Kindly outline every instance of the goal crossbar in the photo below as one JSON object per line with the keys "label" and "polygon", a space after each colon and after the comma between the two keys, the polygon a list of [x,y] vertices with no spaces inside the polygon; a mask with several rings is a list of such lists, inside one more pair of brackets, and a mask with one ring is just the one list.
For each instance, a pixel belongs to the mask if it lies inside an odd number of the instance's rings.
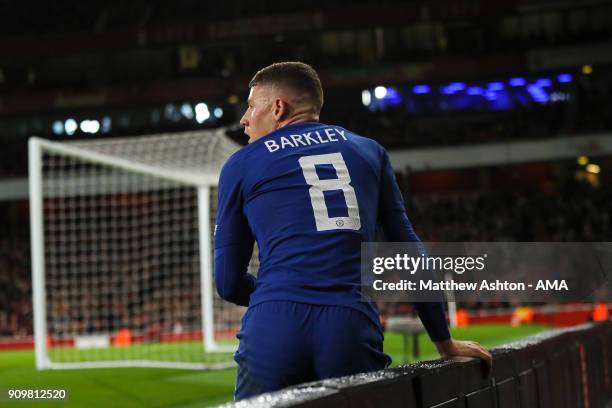
{"label": "goal crossbar", "polygon": [[[30,198],[34,328],[36,367],[41,369],[97,368],[112,367],[156,367],[198,369],[213,369],[232,367],[233,362],[201,362],[161,361],[150,359],[75,361],[54,361],[50,358],[48,349],[49,335],[47,324],[45,238],[45,188],[43,183],[47,182],[54,188],[62,185],[62,179],[44,178],[44,154],[50,154],[71,158],[85,163],[107,167],[162,180],[181,186],[193,188],[197,191],[197,204],[200,274],[202,346],[207,353],[225,353],[234,351],[235,347],[217,343],[214,336],[215,329],[213,311],[214,283],[212,273],[212,243],[210,215],[211,209],[211,189],[217,186],[220,168],[229,154],[238,149],[239,145],[230,140],[223,129],[209,132],[211,146],[201,158],[202,162],[213,164],[207,167],[199,167],[193,171],[186,170],[178,163],[177,168],[158,166],[147,161],[105,152],[106,143],[112,143],[112,139],[108,139],[96,146],[95,141],[77,142],[59,142],[33,137],[29,139],[29,188]],[[132,143],[132,139],[120,139],[119,143]],[[161,135],[171,142],[173,135]],[[218,152],[214,150],[217,144],[223,144]],[[156,159],[155,155],[145,158],[151,161]],[[159,135],[151,137],[159,142]],[[93,148],[89,148],[88,143],[92,143]],[[100,194],[110,194],[106,191]],[[143,143],[147,142],[144,136]]]}

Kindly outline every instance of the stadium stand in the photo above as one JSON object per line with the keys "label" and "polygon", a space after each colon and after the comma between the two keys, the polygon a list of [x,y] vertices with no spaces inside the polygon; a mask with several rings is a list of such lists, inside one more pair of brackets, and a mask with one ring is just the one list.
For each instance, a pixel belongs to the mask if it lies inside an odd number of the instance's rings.
{"label": "stadium stand", "polygon": [[[608,113],[612,108],[612,78],[602,75],[577,79],[570,94],[574,97],[570,101],[542,104],[533,104],[517,108],[493,111],[468,107],[460,110],[447,112],[436,109],[422,113],[407,112],[405,106],[390,106],[383,109],[371,110],[359,103],[361,88],[348,92],[354,97],[348,103],[343,101],[344,96],[335,91],[329,93],[321,121],[329,123],[340,123],[346,128],[375,139],[390,149],[461,145],[543,139],[612,131],[612,119]],[[24,176],[26,172],[26,139],[17,135],[25,129],[38,135],[59,139],[71,137],[90,138],[141,134],[172,130],[186,130],[192,128],[195,122],[179,114],[180,121],[170,120],[156,124],[140,119],[133,119],[129,129],[118,127],[103,135],[90,135],[78,134],[74,136],[58,135],[51,132],[51,121],[47,120],[48,129],[44,129],[41,121],[26,125],[21,117],[0,122],[0,134],[6,134],[7,143],[0,153],[0,178]],[[146,113],[134,112],[137,117],[158,114],[165,109],[158,108]],[[231,134],[235,140],[244,143],[243,132],[239,130]],[[230,113],[223,121],[230,120]],[[121,118],[115,117],[114,121],[119,122]]]}
{"label": "stadium stand", "polygon": [[4,306],[0,311],[0,336],[23,336],[31,334],[31,304],[30,300],[31,294],[31,285],[26,273],[29,269],[29,254],[27,251],[27,245],[23,245],[23,242],[12,242],[4,238],[0,240],[0,269],[3,273],[0,276],[0,304]]}
{"label": "stadium stand", "polygon": [[[154,2],[138,1],[125,5],[91,2],[86,5],[70,0],[57,7],[41,4],[37,16],[30,16],[19,5],[3,4],[2,34],[28,40],[41,33],[61,34],[63,42],[78,41],[77,36],[96,34],[101,41],[97,44],[88,44],[89,48],[104,47],[105,41],[123,35],[127,38],[136,30],[145,30],[148,37],[163,37],[163,32],[184,32],[166,37],[162,42],[179,43],[185,40],[204,40],[207,57],[219,50],[232,58],[216,58],[204,63],[211,69],[216,62],[215,75],[223,76],[224,68],[232,67],[234,72],[241,74],[248,73],[261,66],[262,61],[284,56],[305,59],[322,68],[348,65],[350,60],[372,64],[427,60],[440,56],[474,56],[518,52],[531,48],[546,48],[597,42],[610,39],[610,6],[601,0],[568,8],[559,7],[529,6],[529,2],[516,1],[497,5],[484,3],[474,7],[450,7],[444,2],[428,6],[415,2],[380,1],[364,0],[350,2],[336,0],[324,2],[297,1],[285,6],[264,2],[255,5],[246,1],[209,4],[195,1],[170,2],[166,1]],[[293,24],[284,24],[271,34],[277,34],[274,46],[250,50],[228,44],[213,44],[210,27],[219,28],[233,20],[258,22],[262,19],[289,17]],[[270,34],[268,30],[256,24],[228,33],[224,32],[223,37],[247,37],[246,41],[257,44],[253,34]],[[384,36],[384,52],[376,54],[368,52],[375,44],[364,35],[365,30],[380,26]],[[311,21],[326,32],[322,42],[316,37],[302,36],[302,32],[312,28]],[[116,48],[134,47],[134,43],[127,41]],[[190,75],[174,69],[173,75]],[[342,19],[337,16],[339,10],[344,11]]]}
{"label": "stadium stand", "polygon": [[[0,16],[0,195],[10,189],[14,181],[25,186],[27,173],[27,138],[34,135],[55,140],[105,138],[197,129],[235,123],[243,111],[247,81],[256,69],[277,60],[300,59],[319,69],[327,94],[321,121],[338,124],[377,140],[390,149],[417,149],[578,137],[587,134],[610,135],[612,131],[612,53],[612,6],[609,1],[445,1],[429,4],[413,1],[373,0],[298,0],[284,3],[235,0],[214,3],[196,0],[108,2],[73,0],[43,3],[1,2]],[[609,322],[558,330],[496,349],[494,374],[488,378],[477,361],[437,361],[404,366],[377,373],[305,384],[227,407],[480,407],[601,407],[612,398],[612,329]],[[531,185],[498,182],[495,168],[468,168],[466,177],[494,180],[446,190],[431,181],[447,178],[445,186],[453,183],[458,171],[438,175],[396,168],[411,219],[423,241],[609,241],[612,234],[612,198],[609,155],[596,182],[578,175],[574,159],[545,164],[566,175],[545,180],[534,170]],[[29,220],[23,194],[17,199],[11,197],[0,203],[0,349],[3,338],[27,348],[32,348],[32,322]],[[562,76],[570,79],[547,89],[545,101],[529,94],[524,104],[517,96],[506,108],[472,102],[450,109],[441,89],[457,81],[482,88],[500,80],[508,90],[511,78],[524,78],[528,83]],[[151,326],[137,316],[133,328],[154,340],[177,325],[188,329],[192,322],[175,320],[193,303],[193,291],[186,286],[169,308],[161,310],[163,326]],[[534,321],[557,326],[573,325],[593,319],[593,304],[534,306]],[[470,323],[510,322],[516,305],[493,303],[459,304]],[[123,326],[125,310],[136,307],[149,310],[157,308],[158,292],[142,290],[142,305],[123,304],[111,313],[117,328]],[[366,104],[363,95],[368,90],[373,101],[380,85],[401,94],[401,104]],[[96,331],[97,321],[68,322],[68,318],[50,323],[58,326],[76,324],[80,332]],[[412,313],[409,305],[381,305],[383,315]],[[201,102],[210,107],[210,119],[199,121],[194,113]],[[89,118],[99,121],[100,131],[86,133],[80,125]],[[230,136],[244,144],[242,129],[235,129]],[[415,86],[427,87],[428,96],[416,95]],[[600,145],[584,148],[597,154]],[[217,106],[221,113],[218,118],[211,114]],[[607,314],[611,305],[601,304]]]}
{"label": "stadium stand", "polygon": [[469,194],[415,196],[412,217],[418,231],[425,241],[509,241],[539,241],[543,242],[564,241],[570,242],[585,241],[606,241],[612,233],[612,222],[611,191],[603,189],[596,189],[586,184],[574,183],[552,193],[536,192],[531,193],[511,192],[478,192]]}
{"label": "stadium stand", "polygon": [[[612,233],[612,191],[597,189],[583,183],[572,183],[561,190],[547,193],[511,191],[476,192],[459,194],[425,194],[412,196],[405,191],[409,205],[410,215],[420,236],[426,241],[605,241]],[[5,282],[0,288],[1,304],[7,305],[0,320],[0,333],[7,335],[32,334],[30,295],[30,248],[26,217],[20,218],[8,211],[0,211],[3,230],[10,232],[0,241],[0,263],[9,273],[0,276]],[[187,286],[181,300],[175,308],[186,308],[191,297]],[[165,310],[168,327],[176,323],[170,315],[182,315],[177,310]],[[151,302],[145,302],[141,307],[153,307],[156,294],[150,292]],[[117,325],[121,323],[121,316],[116,316]],[[80,322],[85,328],[92,322]],[[181,324],[189,326],[189,321]]]}

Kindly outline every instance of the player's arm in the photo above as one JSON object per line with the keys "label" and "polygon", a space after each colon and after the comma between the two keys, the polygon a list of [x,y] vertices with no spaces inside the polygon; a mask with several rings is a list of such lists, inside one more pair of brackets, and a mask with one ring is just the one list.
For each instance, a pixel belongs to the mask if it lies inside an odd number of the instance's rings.
{"label": "player's arm", "polygon": [[241,173],[237,167],[235,157],[231,157],[222,170],[219,182],[217,220],[215,235],[214,270],[216,287],[220,297],[230,302],[243,306],[248,306],[250,297],[255,287],[255,277],[248,273],[248,267],[254,244],[254,239],[243,211],[243,200],[241,184]]}
{"label": "player's arm", "polygon": [[[383,152],[383,165],[381,177],[381,189],[379,221],[389,241],[398,242],[421,242],[407,216],[402,196],[396,181],[394,172],[386,152]],[[431,339],[442,357],[466,356],[483,358],[490,367],[492,363],[492,357],[490,353],[475,341],[460,341],[452,339],[446,322],[446,318],[442,302],[415,302],[414,306]]]}
{"label": "player's arm", "polygon": [[[397,242],[421,242],[406,214],[404,202],[391,165],[387,153],[383,150],[379,212],[379,220],[388,241]],[[433,342],[440,342],[448,340],[450,337],[442,302],[415,302],[414,306],[428,334]]]}
{"label": "player's arm", "polygon": [[252,254],[253,246],[249,246],[233,245],[215,249],[215,284],[220,297],[227,301],[245,307],[249,305],[250,296],[255,288],[255,277],[247,272],[250,259]]}

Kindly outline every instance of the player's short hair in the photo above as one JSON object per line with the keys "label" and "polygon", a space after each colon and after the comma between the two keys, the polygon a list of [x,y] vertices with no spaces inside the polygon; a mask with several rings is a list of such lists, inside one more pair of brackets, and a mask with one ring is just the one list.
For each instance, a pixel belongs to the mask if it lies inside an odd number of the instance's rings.
{"label": "player's short hair", "polygon": [[323,89],[317,72],[309,65],[302,62],[279,62],[270,65],[260,70],[254,75],[249,84],[249,88],[259,85],[270,85],[285,86],[305,96],[306,102],[312,105],[313,111],[318,115],[323,105]]}

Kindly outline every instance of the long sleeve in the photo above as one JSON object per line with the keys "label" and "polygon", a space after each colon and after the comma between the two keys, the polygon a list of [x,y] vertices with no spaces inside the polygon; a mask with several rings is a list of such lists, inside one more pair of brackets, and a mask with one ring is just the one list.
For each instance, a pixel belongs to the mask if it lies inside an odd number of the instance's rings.
{"label": "long sleeve", "polygon": [[255,277],[248,273],[248,265],[253,251],[254,239],[243,211],[243,196],[241,186],[241,176],[240,167],[236,165],[237,158],[233,155],[227,162],[222,171],[219,182],[217,221],[215,228],[214,272],[216,289],[221,297],[230,302],[243,306],[248,306],[250,297],[255,288]]}
{"label": "long sleeve", "polygon": [[247,245],[233,245],[220,248],[215,250],[215,282],[217,290],[221,298],[241,306],[248,306],[250,297],[255,288],[255,277],[247,273],[249,261],[252,253],[252,245],[249,250]]}
{"label": "long sleeve", "polygon": [[[388,241],[395,242],[421,242],[406,214],[404,202],[391,165],[387,153],[384,151],[381,179],[381,192],[378,218]],[[441,302],[415,302],[414,306],[432,341],[436,342],[446,340],[450,338],[444,307]],[[424,251],[423,246],[419,250]]]}

